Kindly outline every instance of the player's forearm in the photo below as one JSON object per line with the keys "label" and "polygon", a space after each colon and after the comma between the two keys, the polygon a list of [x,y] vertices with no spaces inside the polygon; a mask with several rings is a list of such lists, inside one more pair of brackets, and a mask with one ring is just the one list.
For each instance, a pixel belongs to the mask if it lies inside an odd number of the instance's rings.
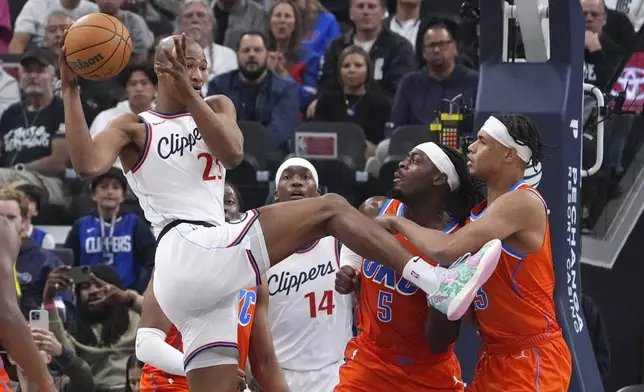
{"label": "player's forearm", "polygon": [[436,230],[424,228],[405,218],[395,219],[395,229],[404,236],[424,255],[430,258],[434,261],[444,266],[449,266],[459,257],[466,252],[460,253],[455,249],[449,249],[450,236],[443,232]]}
{"label": "player's forearm", "polygon": [[273,354],[270,359],[270,357],[260,363],[251,363],[252,374],[259,384],[263,392],[289,392],[290,390],[277,360]]}
{"label": "player's forearm", "polygon": [[82,107],[80,95],[77,89],[73,86],[63,86],[63,92],[65,121],[67,146],[72,164],[77,174],[82,177],[89,177],[99,174],[96,172],[97,166],[94,161],[95,153],[92,138],[87,125]]}
{"label": "player's forearm", "polygon": [[28,379],[34,380],[39,387],[41,391],[54,391],[53,382],[46,365],[43,361],[36,347],[28,327],[16,303],[9,301],[0,306],[0,342],[9,355],[24,371]]}
{"label": "player's forearm", "polygon": [[196,94],[192,98],[188,100],[187,106],[206,144],[211,151],[224,166],[227,169],[231,169],[237,166],[243,160],[243,146],[244,140],[241,131],[236,123],[235,119],[230,119],[226,115],[215,113],[208,103]]}
{"label": "player's forearm", "polygon": [[165,342],[166,334],[162,331],[155,328],[139,328],[137,332],[136,343],[136,355],[138,360],[151,365],[167,373],[185,377],[185,372],[183,364],[183,354],[170,345]]}

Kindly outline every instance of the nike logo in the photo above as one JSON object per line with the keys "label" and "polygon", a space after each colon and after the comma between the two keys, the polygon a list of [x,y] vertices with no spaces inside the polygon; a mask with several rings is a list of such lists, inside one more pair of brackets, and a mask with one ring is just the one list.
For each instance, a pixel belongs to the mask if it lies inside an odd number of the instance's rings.
{"label": "nike logo", "polygon": [[88,234],[93,232],[95,229],[96,228],[88,228],[86,231]]}
{"label": "nike logo", "polygon": [[165,122],[167,120],[163,120],[156,122],[152,122],[152,125],[159,125]]}

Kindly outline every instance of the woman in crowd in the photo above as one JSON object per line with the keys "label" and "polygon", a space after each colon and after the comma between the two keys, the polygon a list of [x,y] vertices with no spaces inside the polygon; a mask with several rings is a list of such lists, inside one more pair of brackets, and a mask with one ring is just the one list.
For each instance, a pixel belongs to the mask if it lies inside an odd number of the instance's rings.
{"label": "woman in crowd", "polygon": [[371,63],[369,55],[360,47],[352,45],[344,49],[341,53],[338,60],[339,80],[343,90],[320,94],[317,105],[314,120],[328,122],[349,122],[357,124],[364,130],[367,143],[365,154],[366,158],[373,156],[377,145],[384,137],[384,127],[389,118],[391,106],[386,96],[377,90],[370,89]]}
{"label": "woman in crowd", "polygon": [[137,360],[136,356],[132,354],[128,359],[126,366],[126,388],[125,392],[140,392],[140,384],[142,369],[144,365],[141,361]]}
{"label": "woman in crowd", "polygon": [[268,46],[269,52],[268,66],[276,73],[284,77],[292,77],[299,85],[301,110],[303,113],[317,92],[317,81],[320,64],[320,57],[306,45],[302,45],[302,20],[299,12],[294,3],[289,0],[277,0],[271,9],[268,36]]}

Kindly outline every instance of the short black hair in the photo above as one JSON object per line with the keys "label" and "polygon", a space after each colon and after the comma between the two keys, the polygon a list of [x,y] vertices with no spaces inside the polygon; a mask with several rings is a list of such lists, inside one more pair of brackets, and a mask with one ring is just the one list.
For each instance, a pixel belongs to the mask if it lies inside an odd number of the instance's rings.
{"label": "short black hair", "polygon": [[[541,163],[543,158],[542,149],[545,145],[541,142],[540,133],[537,125],[529,116],[519,113],[501,113],[492,115],[504,124],[510,135],[516,143],[522,146],[526,146],[532,151],[531,161],[534,166]],[[525,163],[529,164],[530,162]]]}
{"label": "short black hair", "polygon": [[91,179],[90,184],[90,189],[93,194],[100,182],[107,178],[115,179],[119,182],[122,187],[124,192],[127,190],[127,181],[121,170],[115,167],[111,167],[106,173],[95,177]]}
{"label": "short black hair", "polygon": [[147,63],[129,63],[124,69],[118,76],[118,80],[120,84],[124,87],[126,87],[133,73],[139,71],[145,73],[148,78],[155,87],[158,83],[158,78],[154,70],[153,66]]}
{"label": "short black hair", "polygon": [[265,48],[268,49],[268,39],[265,33],[262,32],[258,30],[247,30],[242,33],[239,37],[236,48],[236,51],[239,51],[243,38],[247,36],[259,36],[262,40]]}
{"label": "short black hair", "polygon": [[432,17],[428,22],[422,33],[422,37],[424,38],[425,34],[430,30],[445,29],[443,30],[447,31],[453,41],[458,41],[458,36],[457,38],[458,33],[459,25],[453,21],[449,21],[445,19],[437,17]]}
{"label": "short black hair", "polygon": [[447,197],[446,202],[446,210],[451,217],[461,225],[464,225],[472,209],[484,199],[474,184],[468,170],[465,156],[458,151],[451,148],[438,142],[437,144],[449,158],[454,167],[459,178],[459,187],[451,193],[452,197]]}

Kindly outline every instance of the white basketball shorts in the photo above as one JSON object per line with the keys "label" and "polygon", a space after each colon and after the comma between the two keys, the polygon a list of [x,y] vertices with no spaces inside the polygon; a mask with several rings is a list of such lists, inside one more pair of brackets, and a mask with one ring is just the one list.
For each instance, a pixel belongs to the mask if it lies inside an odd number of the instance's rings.
{"label": "white basketball shorts", "polygon": [[181,223],[169,230],[160,240],[156,249],[153,289],[160,307],[180,332],[183,340],[184,364],[186,371],[194,369],[226,364],[237,364],[239,356],[237,338],[239,290],[261,285],[261,275],[270,267],[269,259],[257,210],[248,210],[237,219],[220,226],[209,227],[188,223]]}
{"label": "white basketball shorts", "polygon": [[283,370],[284,375],[291,392],[332,392],[337,384],[339,383],[339,369],[343,362],[344,361],[339,361],[321,369],[308,371],[300,371],[284,369]]}

